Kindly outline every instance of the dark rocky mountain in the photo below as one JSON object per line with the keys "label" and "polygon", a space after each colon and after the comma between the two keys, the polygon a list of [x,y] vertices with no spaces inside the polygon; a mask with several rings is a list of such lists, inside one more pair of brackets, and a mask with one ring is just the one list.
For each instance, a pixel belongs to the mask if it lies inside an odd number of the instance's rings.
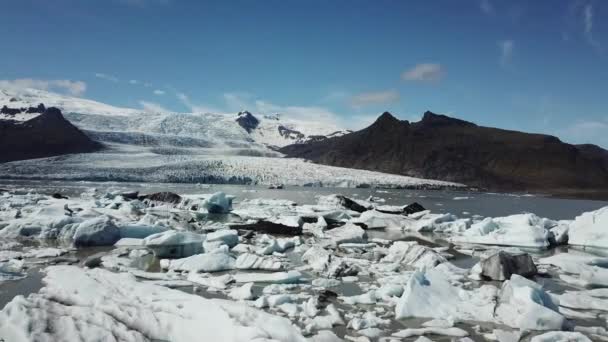
{"label": "dark rocky mountain", "polygon": [[[79,153],[92,152],[98,150],[102,147],[99,143],[93,141],[77,128],[64,118],[60,110],[56,108],[45,108],[41,105],[36,107],[13,109],[5,106],[0,110],[7,118],[0,120],[0,163],[11,161],[53,156],[72,153]],[[19,121],[10,119],[20,113],[39,113],[41,114],[27,121]]]}
{"label": "dark rocky mountain", "polygon": [[236,118],[237,123],[249,133],[250,133],[256,128],[257,128],[260,123],[259,119],[258,119],[248,111],[242,111],[237,114],[237,120]]}
{"label": "dark rocky mountain", "polygon": [[553,136],[520,132],[480,126],[476,124],[427,111],[420,122],[400,121],[387,112],[381,115],[374,124],[360,131],[340,137],[285,147],[280,150],[288,156],[305,158],[321,164],[386,172],[411,176],[459,182],[472,186],[501,191],[539,191],[561,193],[584,191],[603,191],[608,194],[608,151],[593,145],[573,145],[565,143]]}

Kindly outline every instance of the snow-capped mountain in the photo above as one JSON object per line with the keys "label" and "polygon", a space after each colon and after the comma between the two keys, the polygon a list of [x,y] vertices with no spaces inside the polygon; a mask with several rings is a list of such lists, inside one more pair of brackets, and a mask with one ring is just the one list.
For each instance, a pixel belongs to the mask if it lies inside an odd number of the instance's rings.
{"label": "snow-capped mountain", "polygon": [[276,148],[295,143],[301,143],[314,139],[324,138],[329,135],[349,133],[329,123],[311,122],[286,118],[279,114],[257,115],[244,111],[235,115],[210,113],[180,113],[168,112],[150,113],[142,110],[116,107],[90,100],[62,95],[41,90],[31,89],[13,90],[0,90],[0,106],[5,105],[12,108],[21,108],[34,107],[41,103],[48,107],[56,107],[61,109],[67,119],[94,139],[103,143],[135,145],[205,148],[213,148],[223,150],[234,148],[255,150],[261,153],[270,153]]}

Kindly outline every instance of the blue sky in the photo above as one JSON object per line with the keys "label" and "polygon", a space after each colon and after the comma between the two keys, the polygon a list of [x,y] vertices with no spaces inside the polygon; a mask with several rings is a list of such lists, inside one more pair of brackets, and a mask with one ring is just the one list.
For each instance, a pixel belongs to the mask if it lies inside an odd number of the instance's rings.
{"label": "blue sky", "polygon": [[256,112],[282,112],[293,116],[332,120],[349,128],[361,128],[386,109],[402,119],[417,120],[425,110],[448,114],[484,125],[553,134],[569,142],[592,142],[608,148],[608,6],[608,2],[588,0],[541,0],[535,1],[479,0],[445,1],[275,0],[252,1],[120,0],[93,1],[79,0],[4,0],[0,16],[3,51],[0,55],[0,80],[6,84],[19,80],[119,106],[180,111],[204,111],[235,112],[243,108]]}

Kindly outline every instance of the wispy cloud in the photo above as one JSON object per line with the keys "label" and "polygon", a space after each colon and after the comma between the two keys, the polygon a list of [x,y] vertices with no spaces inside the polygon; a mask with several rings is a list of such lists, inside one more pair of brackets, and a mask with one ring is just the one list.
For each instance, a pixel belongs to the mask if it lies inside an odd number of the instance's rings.
{"label": "wispy cloud", "polygon": [[84,81],[60,80],[43,80],[39,79],[23,78],[24,79],[6,80],[0,80],[0,88],[22,89],[29,88],[44,90],[53,90],[67,93],[74,96],[80,96],[84,94],[88,85]]}
{"label": "wispy cloud", "polygon": [[222,112],[214,108],[197,104],[190,100],[189,96],[188,96],[184,93],[179,92],[175,94],[177,95],[176,96],[181,103],[188,108],[191,112],[196,113],[219,113]]}
{"label": "wispy cloud", "polygon": [[596,41],[593,35],[594,15],[592,4],[588,4],[584,6],[583,11],[584,36],[588,44],[592,46],[593,48],[598,49],[601,47],[598,41]]}
{"label": "wispy cloud", "polygon": [[502,67],[504,67],[508,66],[511,62],[513,54],[514,48],[514,41],[509,39],[510,40],[503,40],[498,42],[498,45],[500,52],[499,62]]}
{"label": "wispy cloud", "polygon": [[143,109],[145,111],[151,113],[162,113],[167,112],[169,111],[159,104],[152,102],[141,100],[139,103]]}
{"label": "wispy cloud", "polygon": [[140,82],[138,80],[132,79],[130,81],[129,79],[129,84],[136,85],[138,85]]}
{"label": "wispy cloud", "polygon": [[398,101],[400,97],[399,93],[395,90],[385,90],[387,91],[369,92],[361,93],[356,95],[351,98],[350,102],[351,106],[356,107],[361,107],[369,105],[381,105],[391,103]]}
{"label": "wispy cloud", "polygon": [[119,79],[116,77],[115,76],[103,73],[94,73],[95,77],[112,82],[119,82]]}
{"label": "wispy cloud", "polygon": [[491,15],[495,13],[495,11],[494,7],[490,1],[491,0],[480,0],[479,5],[480,8],[483,13],[487,15]]}
{"label": "wispy cloud", "polygon": [[423,64],[418,64],[411,69],[404,71],[401,76],[402,79],[408,81],[434,82],[438,82],[444,77],[445,73],[444,69],[441,64],[433,63],[421,63]]}
{"label": "wispy cloud", "polygon": [[161,96],[159,95],[164,95],[165,93],[165,91],[160,89],[157,89],[153,91],[153,94],[157,95]]}

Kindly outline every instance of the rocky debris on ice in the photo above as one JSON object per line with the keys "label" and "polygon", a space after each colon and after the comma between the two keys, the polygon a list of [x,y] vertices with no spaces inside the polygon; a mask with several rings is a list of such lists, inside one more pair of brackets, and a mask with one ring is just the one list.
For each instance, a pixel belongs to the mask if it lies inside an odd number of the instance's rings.
{"label": "rocky debris on ice", "polygon": [[160,192],[139,196],[139,199],[145,202],[154,204],[155,202],[175,204],[178,204],[182,199],[180,195],[170,192]]}
{"label": "rocky debris on ice", "polygon": [[531,256],[526,253],[522,253],[514,254],[503,251],[499,251],[491,255],[480,260],[481,268],[482,270],[481,275],[486,278],[493,280],[504,281],[510,279],[512,274],[516,274],[525,277],[530,277],[536,275],[537,269]]}
{"label": "rocky debris on ice", "polygon": [[287,319],[265,313],[241,303],[222,300],[213,300],[152,284],[137,281],[134,276],[124,273],[114,273],[100,269],[85,270],[74,266],[53,266],[46,269],[45,290],[25,296],[17,296],[0,311],[0,336],[10,342],[75,340],[82,341],[116,340],[131,341],[161,340],[174,342],[199,340],[214,341],[240,341],[265,340],[306,342],[301,332]]}
{"label": "rocky debris on ice", "polygon": [[203,245],[204,237],[199,234],[188,232],[170,230],[168,231],[151,235],[145,238],[143,244],[154,252],[155,256],[159,258],[184,258],[203,252]]}
{"label": "rocky debris on ice", "polygon": [[259,233],[263,233],[277,235],[286,235],[297,236],[302,234],[302,227],[298,226],[286,225],[281,223],[277,223],[265,220],[261,220],[254,223],[239,224],[235,225],[231,225],[231,229],[244,230],[250,230]]}

